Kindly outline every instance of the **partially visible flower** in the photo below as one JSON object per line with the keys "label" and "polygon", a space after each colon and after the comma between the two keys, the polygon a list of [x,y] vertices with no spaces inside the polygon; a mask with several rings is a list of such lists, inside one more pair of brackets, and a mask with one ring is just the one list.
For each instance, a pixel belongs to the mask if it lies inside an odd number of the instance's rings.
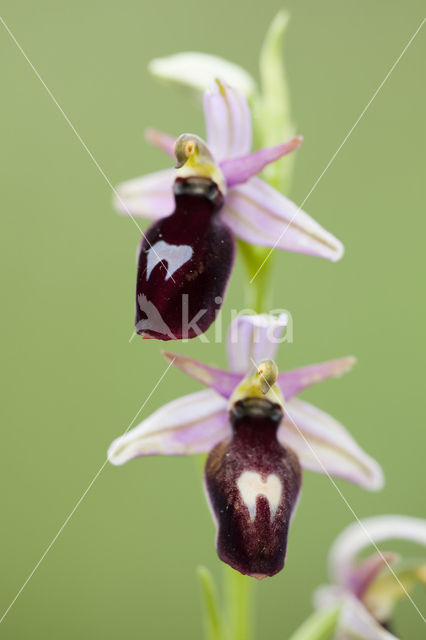
{"label": "partially visible flower", "polygon": [[[184,134],[176,140],[163,133],[150,131],[147,139],[177,158],[178,170],[168,169],[124,183],[117,189],[116,206],[120,212],[156,220],[143,237],[139,250],[136,316],[136,331],[146,337],[154,337],[166,340],[174,338],[191,338],[205,331],[213,321],[221,305],[233,262],[234,249],[233,235],[249,243],[269,247],[274,247],[321,257],[336,261],[343,256],[343,246],[339,241],[287,198],[256,176],[265,166],[297,148],[301,142],[300,136],[285,143],[250,154],[251,140],[251,120],[250,111],[244,97],[218,80],[210,91],[205,92],[204,103],[207,134],[207,145],[195,135]],[[183,316],[190,322],[197,317],[196,326],[183,327]]]}
{"label": "partially visible flower", "polygon": [[[228,355],[231,371],[220,370],[180,355],[165,354],[168,360],[210,388],[183,397],[165,405],[128,433],[113,441],[108,453],[109,461],[118,466],[136,457],[148,455],[183,455],[209,453],[206,469],[206,486],[211,507],[218,526],[218,550],[221,558],[243,573],[260,577],[276,573],[283,567],[287,538],[288,527],[300,487],[300,466],[319,472],[341,477],[372,490],[380,488],[383,481],[381,469],[356,443],[342,425],[325,413],[296,397],[298,393],[322,380],[341,375],[352,367],[354,359],[350,357],[301,368],[279,374],[272,360],[288,320],[286,313],[277,317],[266,315],[241,316],[231,325],[228,335]],[[258,366],[253,373],[253,362]]]}
{"label": "partially visible flower", "polygon": [[316,591],[314,600],[317,607],[321,608],[340,603],[341,612],[336,631],[335,639],[358,638],[362,640],[388,640],[396,638],[387,630],[395,603],[404,597],[418,582],[426,584],[426,558],[419,560],[403,560],[394,552],[375,553],[364,559],[358,559],[359,553],[365,549],[384,540],[401,539],[426,545],[426,520],[398,515],[388,515],[369,518],[352,524],[339,535],[331,548],[329,555],[329,571],[333,586],[323,586]]}

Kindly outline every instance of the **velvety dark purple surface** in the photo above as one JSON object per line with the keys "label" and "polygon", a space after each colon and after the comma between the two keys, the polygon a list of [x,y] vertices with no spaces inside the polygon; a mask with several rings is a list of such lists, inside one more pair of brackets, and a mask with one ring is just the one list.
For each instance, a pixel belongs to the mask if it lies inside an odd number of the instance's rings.
{"label": "velvety dark purple surface", "polygon": [[[232,234],[219,218],[218,214],[223,204],[223,197],[215,184],[208,179],[195,179],[177,180],[175,184],[175,194],[176,208],[173,214],[153,224],[147,231],[140,247],[138,263],[135,324],[137,333],[144,336],[165,340],[195,337],[206,330],[215,319],[222,303],[234,259],[235,245]],[[166,259],[157,262],[147,280],[148,252],[153,257],[158,242],[174,245],[178,250],[184,247],[193,249],[192,257],[171,274],[172,268]]]}
{"label": "velvety dark purple surface", "polygon": [[[274,575],[283,568],[287,544],[288,529],[292,512],[296,503],[301,484],[301,469],[296,455],[289,449],[283,448],[277,441],[276,434],[282,415],[281,411],[278,407],[272,415],[251,415],[244,412],[241,416],[231,412],[231,422],[234,436],[216,445],[209,455],[205,471],[205,480],[210,502],[216,518],[218,527],[217,545],[219,557],[235,569],[243,573],[260,578]],[[270,506],[267,498],[261,494],[257,496],[255,519],[251,519],[249,510],[242,498],[237,483],[243,471],[252,471],[258,473],[264,483],[272,473],[280,479],[282,488],[281,496],[275,515],[271,517]]]}

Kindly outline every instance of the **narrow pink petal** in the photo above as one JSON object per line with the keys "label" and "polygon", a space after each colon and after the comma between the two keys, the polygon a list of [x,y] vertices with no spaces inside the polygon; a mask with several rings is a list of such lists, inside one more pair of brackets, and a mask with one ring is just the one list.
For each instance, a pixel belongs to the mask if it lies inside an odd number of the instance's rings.
{"label": "narrow pink petal", "polygon": [[211,367],[191,358],[177,354],[162,352],[167,360],[190,376],[194,378],[206,386],[213,389],[222,396],[227,399],[231,396],[236,387],[243,379],[242,375],[225,371],[217,368]]}
{"label": "narrow pink petal", "polygon": [[359,485],[369,490],[377,490],[383,487],[383,473],[378,463],[364,452],[342,425],[329,415],[317,408],[293,396],[285,405],[284,420],[278,432],[278,437],[283,446],[288,445],[296,452],[303,467],[321,473],[342,478]]}
{"label": "narrow pink petal", "polygon": [[376,553],[360,562],[359,566],[352,571],[347,580],[347,587],[358,599],[362,599],[365,592],[374,581],[381,571],[398,560],[400,560],[398,554],[387,552],[380,553],[382,554]]}
{"label": "narrow pink petal", "polygon": [[242,315],[236,318],[229,328],[227,338],[227,353],[231,371],[240,374],[246,374],[257,364],[263,360],[274,359],[277,347],[283,339],[282,335],[288,323],[288,314],[282,314],[278,316],[267,314],[257,315]]}
{"label": "narrow pink petal", "polygon": [[225,159],[220,165],[228,186],[231,187],[244,182],[261,172],[265,166],[276,161],[283,156],[295,150],[301,145],[303,138],[298,136],[280,145],[264,149],[258,151],[242,157]]}
{"label": "narrow pink petal", "polygon": [[206,126],[207,142],[217,161],[243,156],[249,153],[252,141],[251,114],[246,99],[234,89],[217,79],[211,89],[205,92],[203,100]]}
{"label": "narrow pink petal", "polygon": [[352,524],[341,533],[334,542],[329,554],[329,571],[333,581],[343,585],[347,584],[358,565],[357,560],[358,554],[366,548],[385,540],[401,539],[426,545],[426,520],[412,517],[397,515],[384,515],[365,519]]}
{"label": "narrow pink petal", "polygon": [[116,439],[111,445],[108,452],[108,460],[115,465],[120,465],[136,457],[151,455],[187,455],[208,452],[216,444],[230,433],[226,400],[211,390],[205,390],[184,396],[165,405],[158,410],[132,430]]}
{"label": "narrow pink petal", "polygon": [[166,153],[173,158],[175,158],[174,150],[174,146],[176,139],[168,134],[162,132],[152,128],[148,128],[145,132],[145,138],[147,142],[156,147],[162,150]]}
{"label": "narrow pink petal", "polygon": [[230,190],[222,215],[225,222],[235,234],[247,242],[257,245],[277,248],[326,258],[332,261],[338,261],[342,256],[344,251],[342,243],[317,223],[314,219],[269,185],[257,177],[253,177],[246,183],[235,187]]}
{"label": "narrow pink petal", "polygon": [[353,357],[349,356],[344,358],[333,360],[288,371],[279,374],[278,378],[278,382],[284,397],[287,400],[309,387],[325,380],[331,377],[338,377],[350,370],[357,360]]}
{"label": "narrow pink petal", "polygon": [[114,205],[117,211],[122,214],[136,216],[156,220],[165,217],[173,212],[175,205],[173,192],[172,188],[175,177],[175,169],[166,169],[137,178],[123,183],[118,186],[115,193],[114,201]]}

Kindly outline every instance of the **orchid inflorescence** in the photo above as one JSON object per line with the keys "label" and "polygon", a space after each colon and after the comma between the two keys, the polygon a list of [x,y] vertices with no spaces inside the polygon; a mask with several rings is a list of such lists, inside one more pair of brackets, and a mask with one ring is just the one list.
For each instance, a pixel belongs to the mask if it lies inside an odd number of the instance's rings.
{"label": "orchid inflorescence", "polygon": [[[164,340],[191,339],[204,333],[217,318],[234,262],[236,240],[257,247],[282,249],[338,261],[343,255],[343,244],[278,191],[287,169],[280,159],[298,149],[303,138],[292,135],[283,142],[276,137],[291,131],[280,62],[276,58],[277,43],[284,32],[286,18],[280,13],[272,25],[262,51],[262,94],[249,74],[232,63],[204,54],[184,53],[151,62],[152,73],[203,94],[206,140],[191,132],[173,136],[149,129],[146,139],[173,158],[174,167],[123,183],[117,188],[115,204],[120,213],[151,219],[153,223],[142,236],[138,249],[135,330],[144,338]],[[285,314],[271,315],[256,309],[256,313],[240,315],[229,327],[227,346],[229,372],[182,355],[164,352],[167,361],[208,388],[171,401],[113,442],[107,455],[115,466],[140,456],[207,454],[204,481],[208,501],[217,529],[217,549],[220,559],[242,574],[260,579],[277,574],[284,567],[290,523],[300,494],[303,468],[346,480],[372,491],[383,487],[383,471],[336,419],[297,397],[300,392],[321,381],[340,376],[351,369],[356,359],[346,357],[279,373],[274,357],[289,317]],[[378,553],[356,565],[354,556],[362,547],[388,537],[404,537],[426,543],[426,523],[401,517],[382,517],[354,525],[335,542],[329,560],[333,585],[319,589],[314,602],[319,609],[331,608],[333,624],[330,638],[395,638],[386,628],[394,602],[404,591],[394,585],[408,589],[416,580],[426,582],[425,562],[399,568],[396,555]],[[252,152],[252,110],[256,115],[256,139],[267,144]],[[258,118],[269,111],[270,122]]]}

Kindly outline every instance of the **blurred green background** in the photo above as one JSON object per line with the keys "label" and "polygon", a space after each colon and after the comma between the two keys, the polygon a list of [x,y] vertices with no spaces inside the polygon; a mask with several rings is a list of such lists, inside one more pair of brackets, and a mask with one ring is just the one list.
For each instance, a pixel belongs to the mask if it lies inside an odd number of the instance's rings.
{"label": "blurred green background", "polygon": [[[132,328],[137,230],[132,222],[113,213],[110,189],[4,28],[0,28],[2,70],[1,129],[2,214],[1,218],[2,344],[1,582],[1,610],[5,610],[104,461],[108,444],[126,428],[165,369],[156,341],[129,340]],[[424,27],[304,207],[347,245],[345,258],[337,264],[289,253],[277,254],[274,272],[274,305],[290,310],[294,323],[294,343],[280,348],[278,365],[287,368],[355,353],[360,362],[351,374],[308,391],[304,396],[342,421],[366,450],[383,464],[387,479],[386,489],[374,495],[340,481],[339,487],[359,517],[388,512],[425,516],[424,483],[425,444],[424,357],[425,97],[424,69],[426,32]],[[156,83],[145,70],[151,58],[189,49],[221,54],[257,74],[258,51],[266,29],[277,10],[285,6],[292,14],[285,50],[295,122],[306,140],[297,154],[292,198],[300,204],[422,19],[423,2],[310,0],[303,2],[173,2],[2,1],[3,17],[113,184],[167,166],[167,158],[144,143],[143,130],[148,124],[175,133],[189,130],[204,134],[201,109],[186,96]],[[223,572],[214,549],[214,531],[193,458],[154,458],[135,461],[121,468],[106,466],[0,627],[0,637],[11,638],[200,639],[203,627],[195,566],[205,563],[219,580]],[[278,576],[255,585],[257,638],[286,639],[311,610],[311,593],[326,578],[326,555],[330,542],[353,517],[327,478],[305,472],[303,496],[292,526],[286,569]],[[144,417],[165,402],[200,387],[178,371],[170,370],[143,410]],[[423,622],[407,601],[396,610],[395,631],[405,638],[424,638]],[[220,366],[225,364],[224,346],[194,341],[172,347]],[[244,307],[243,268],[237,262],[221,320],[227,326],[232,308]],[[420,590],[413,594],[419,609],[426,610],[426,594]],[[395,543],[392,547],[419,554],[419,550]]]}

